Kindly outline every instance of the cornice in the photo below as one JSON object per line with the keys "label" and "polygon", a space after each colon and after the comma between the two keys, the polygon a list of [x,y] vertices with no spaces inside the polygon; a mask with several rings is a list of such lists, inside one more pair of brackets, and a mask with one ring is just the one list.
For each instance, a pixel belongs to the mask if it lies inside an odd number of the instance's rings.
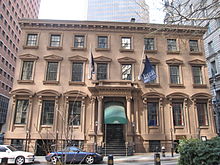
{"label": "cornice", "polygon": [[38,60],[39,57],[35,55],[29,54],[25,54],[21,55],[18,57],[22,60]]}
{"label": "cornice", "polygon": [[197,59],[189,61],[189,64],[192,65],[206,65],[206,62],[199,59]]}
{"label": "cornice", "polygon": [[44,56],[45,61],[46,60],[53,61],[62,61],[63,59],[64,58],[56,55],[51,54],[53,55]]}
{"label": "cornice", "polygon": [[184,34],[197,35],[201,36],[205,33],[207,29],[203,27],[191,26],[176,25],[158,24],[137,23],[125,22],[113,22],[91,21],[85,21],[55,20],[51,20],[31,19],[23,19],[19,21],[19,23],[22,29],[34,29],[38,30],[41,29],[45,29],[50,30],[48,29],[65,30],[78,30],[93,31],[95,30],[100,31],[117,32],[115,31],[122,32],[140,32],[147,33],[145,32],[164,33],[176,33],[180,34],[181,32],[184,36]]}
{"label": "cornice", "polygon": [[97,62],[111,62],[112,60],[112,59],[107,57],[101,56],[94,58],[94,61]]}
{"label": "cornice", "polygon": [[183,64],[183,61],[175,58],[173,58],[165,61],[167,62],[165,63],[170,64]]}
{"label": "cornice", "polygon": [[128,57],[122,57],[124,58],[119,58],[118,61],[120,63],[135,63],[137,61],[135,59]]}
{"label": "cornice", "polygon": [[77,55],[75,56],[73,56],[69,57],[69,60],[72,61],[76,61],[83,62],[87,61],[87,58]]}

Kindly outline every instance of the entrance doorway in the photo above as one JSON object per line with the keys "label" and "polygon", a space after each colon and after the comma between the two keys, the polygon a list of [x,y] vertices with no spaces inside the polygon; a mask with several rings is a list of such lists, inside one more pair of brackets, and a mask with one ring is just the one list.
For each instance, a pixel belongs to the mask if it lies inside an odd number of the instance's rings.
{"label": "entrance doorway", "polygon": [[124,125],[122,124],[107,124],[106,127],[106,143],[117,142],[124,142],[124,133],[123,129]]}

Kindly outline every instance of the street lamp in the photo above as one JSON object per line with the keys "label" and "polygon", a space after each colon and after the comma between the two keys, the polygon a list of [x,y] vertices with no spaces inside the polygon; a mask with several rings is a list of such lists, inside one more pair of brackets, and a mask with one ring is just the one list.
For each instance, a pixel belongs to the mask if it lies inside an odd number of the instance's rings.
{"label": "street lamp", "polygon": [[25,151],[27,151],[28,139],[29,133],[28,129],[26,132],[25,143]]}
{"label": "street lamp", "polygon": [[132,126],[133,138],[133,153],[135,150],[135,122],[132,122]]}
{"label": "street lamp", "polygon": [[95,121],[95,128],[96,126],[95,131],[96,129],[95,136],[95,141],[94,148],[95,146],[94,151],[97,152],[97,133],[98,121]]}
{"label": "street lamp", "polygon": [[172,128],[170,129],[171,135],[171,156],[174,157],[174,151],[173,138],[173,129]]}

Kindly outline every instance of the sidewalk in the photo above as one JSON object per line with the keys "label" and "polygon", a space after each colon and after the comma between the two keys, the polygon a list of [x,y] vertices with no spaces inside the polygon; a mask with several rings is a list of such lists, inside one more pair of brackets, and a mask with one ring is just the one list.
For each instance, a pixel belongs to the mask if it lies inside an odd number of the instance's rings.
{"label": "sidewalk", "polygon": [[[154,153],[136,153],[132,156],[114,156],[114,162],[150,162],[154,161]],[[167,152],[169,153],[166,153],[166,157],[162,157],[161,152],[160,155],[161,161],[177,160],[179,158],[179,154],[174,154],[174,157],[171,156],[171,153]],[[35,156],[35,161],[36,163],[34,164],[39,163],[45,163],[46,161],[44,156]],[[104,156],[103,161],[103,163],[106,163],[108,159],[108,157],[106,156]]]}

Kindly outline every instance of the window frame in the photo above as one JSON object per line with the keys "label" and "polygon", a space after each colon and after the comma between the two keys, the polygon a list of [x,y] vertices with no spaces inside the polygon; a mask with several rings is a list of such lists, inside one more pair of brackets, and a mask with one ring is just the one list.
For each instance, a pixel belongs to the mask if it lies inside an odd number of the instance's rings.
{"label": "window frame", "polygon": [[[80,126],[81,125],[83,121],[82,120],[82,109],[83,111],[82,107],[83,108],[82,104],[83,106],[83,102],[84,101],[80,100],[74,99],[76,100],[69,100],[68,103],[69,107],[68,105],[68,119],[67,117],[68,122],[68,126]],[[71,103],[75,104],[76,102],[79,103],[80,101],[80,107],[79,118],[78,119],[79,123],[75,124],[70,124],[70,120],[69,122],[70,118],[70,110],[71,106],[70,105]],[[78,113],[77,114],[78,116]]]}
{"label": "window frame", "polygon": [[[53,126],[55,121],[55,117],[56,113],[55,114],[56,100],[54,99],[44,99],[42,100],[41,115],[40,124],[41,126],[48,125]],[[53,113],[53,122],[48,124],[49,123],[45,123],[43,122],[44,118],[44,112],[45,114],[44,109],[45,111],[44,106],[44,102],[47,102],[45,101],[52,102],[53,101],[54,102]]]}
{"label": "window frame", "polygon": [[[98,34],[96,35],[97,41],[95,50],[98,51],[109,51],[110,49],[110,35],[108,34]],[[100,47],[99,46],[99,37],[106,37],[107,39],[107,45],[106,43],[107,47],[104,48]]]}
{"label": "window frame", "polygon": [[[39,47],[40,32],[31,31],[28,31],[27,33],[26,31],[25,38],[26,39],[24,44],[23,46],[23,49],[38,49]],[[36,34],[37,35],[36,40],[36,45],[29,45],[27,44],[28,40],[28,35],[32,35],[30,34]]]}
{"label": "window frame", "polygon": [[[73,41],[72,50],[82,50],[86,49],[86,41],[87,37],[86,34],[82,34],[81,33],[77,34],[73,34]],[[83,36],[84,38],[84,42],[83,47],[75,47],[75,37],[78,36]]]}
{"label": "window frame", "polygon": [[[77,82],[75,83],[80,82],[84,82],[84,65],[85,65],[83,61],[71,61],[71,65],[72,63],[71,68],[72,68],[71,71],[71,82]],[[80,75],[81,79],[80,81],[73,80],[73,75],[74,77],[73,70],[74,64],[81,64],[82,66],[81,77]]]}
{"label": "window frame", "polygon": [[[58,81],[59,79],[58,78],[59,74],[58,76],[59,68],[59,61],[47,61],[46,73],[45,77],[45,81]],[[49,80],[48,77],[48,72],[49,68],[47,67],[49,67],[49,63],[57,63],[56,75],[56,79],[52,80]]]}
{"label": "window frame", "polygon": [[[134,64],[130,63],[121,63],[121,80],[133,81],[134,79]],[[130,70],[131,74],[131,78],[129,79],[123,79],[123,76],[122,67],[126,65],[130,65],[131,67],[131,72]]]}
{"label": "window frame", "polygon": [[[193,65],[191,66],[192,68],[192,72],[193,84],[196,85],[204,85],[205,84],[204,81],[203,68],[203,66],[199,65]],[[193,67],[194,69],[195,67],[200,68],[200,73],[199,78],[200,76],[200,83],[196,83],[195,80],[195,76],[193,71]]]}
{"label": "window frame", "polygon": [[[134,48],[133,41],[133,36],[120,36],[120,50],[121,52],[125,51],[129,51],[128,52],[134,51],[134,50],[133,46]],[[123,39],[130,39],[130,48],[128,49],[124,48],[123,45]]]}
{"label": "window frame", "polygon": [[[96,62],[96,69],[95,67],[96,71],[96,80],[101,81],[110,79],[109,78],[109,63],[107,62]],[[98,65],[100,65],[101,64],[106,64],[106,78],[104,79],[99,79],[98,76]]]}
{"label": "window frame", "polygon": [[[144,51],[147,52],[156,52],[157,51],[156,42],[156,38],[154,37],[150,37],[146,36],[148,37],[144,37]],[[153,39],[153,49],[146,49],[146,44],[145,40],[147,39]]]}
{"label": "window frame", "polygon": [[[189,42],[189,47],[190,53],[200,52],[200,45],[199,47],[200,43],[199,45],[199,40],[195,39],[190,39]],[[197,45],[195,46],[196,45],[192,45],[192,41],[193,42],[196,41]],[[198,47],[197,48],[195,51],[194,47]],[[195,43],[194,42],[194,44],[195,44]]]}
{"label": "window frame", "polygon": [[[29,81],[33,80],[33,75],[34,69],[35,61],[31,60],[23,60],[21,63],[21,69],[20,80],[23,81]],[[24,68],[24,64],[27,62],[32,62],[33,63],[32,66],[31,75],[29,79],[23,79]]]}
{"label": "window frame", "polygon": [[[20,125],[26,125],[28,121],[29,106],[30,102],[29,104],[29,99],[22,98],[18,98],[17,100],[16,98],[16,104],[15,109],[14,113],[15,111],[14,116],[14,124],[17,125],[17,124]],[[16,123],[18,112],[18,102],[20,101],[27,101],[27,103],[26,112],[22,111],[25,109],[22,109],[20,113],[21,113],[21,121],[22,119],[26,120],[22,122],[23,121],[17,122]],[[25,114],[25,119],[24,116],[24,112]]]}
{"label": "window frame", "polygon": [[[180,126],[184,126],[185,125],[185,121],[184,108],[184,102],[182,101],[173,101],[172,104],[172,112],[173,120],[173,124],[175,127],[178,126],[176,127]],[[181,117],[181,121],[180,122],[182,123],[178,123],[176,124],[175,120],[176,122],[175,118],[176,120],[175,116],[175,112],[176,113],[174,109],[174,104],[176,104],[181,105],[180,110],[181,113],[178,113],[181,115],[178,117]]]}
{"label": "window frame", "polygon": [[[179,48],[179,39],[177,38],[166,38],[167,51],[168,55],[169,53],[173,54],[171,53],[178,54],[180,53]],[[172,50],[174,49],[170,50],[169,47],[168,41],[170,40],[175,40],[176,42],[176,50]]]}
{"label": "window frame", "polygon": [[[147,122],[148,127],[154,127],[159,126],[159,102],[157,101],[150,101],[150,100],[146,102],[147,117],[148,123]],[[150,124],[149,118],[150,116],[149,115],[149,111],[148,104],[151,104],[149,103],[156,104],[156,112],[155,110],[156,114],[155,112],[156,116],[156,124],[152,124],[154,125]]]}
{"label": "window frame", "polygon": [[[177,85],[183,84],[182,83],[182,79],[181,76],[182,78],[181,73],[181,66],[177,64],[172,64],[174,65],[170,64],[169,65],[169,78],[170,84]],[[174,75],[172,76],[177,76],[177,78],[178,82],[176,83],[172,82],[172,78],[171,67],[177,67],[178,69],[178,75]]]}
{"label": "window frame", "polygon": [[[202,102],[198,101],[197,103],[196,101],[196,108],[197,118],[198,126],[201,127],[205,126],[209,126],[209,116],[208,107],[208,103],[206,102]],[[198,104],[205,104],[205,109],[202,109],[206,111],[204,113],[205,117],[204,115],[205,119],[205,123],[204,120],[202,125],[200,121],[201,114],[202,114],[200,110],[198,110]]]}
{"label": "window frame", "polygon": [[[48,44],[47,50],[48,48],[49,50],[52,49],[56,49],[61,50],[63,45],[63,33],[49,33]],[[52,46],[51,43],[52,36],[60,36],[59,46]]]}

